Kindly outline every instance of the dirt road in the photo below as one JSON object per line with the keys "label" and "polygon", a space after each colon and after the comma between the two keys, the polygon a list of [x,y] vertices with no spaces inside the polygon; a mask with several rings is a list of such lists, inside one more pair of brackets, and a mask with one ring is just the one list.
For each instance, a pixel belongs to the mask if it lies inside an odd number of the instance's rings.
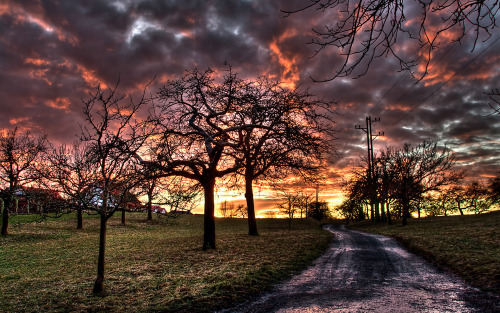
{"label": "dirt road", "polygon": [[499,297],[483,293],[476,289],[466,285],[462,280],[437,269],[421,258],[406,251],[394,240],[387,237],[347,230],[342,226],[328,226],[328,230],[335,234],[335,238],[328,251],[309,268],[290,280],[276,287],[273,291],[252,302],[243,304],[226,312],[404,312],[500,312],[500,304]]}

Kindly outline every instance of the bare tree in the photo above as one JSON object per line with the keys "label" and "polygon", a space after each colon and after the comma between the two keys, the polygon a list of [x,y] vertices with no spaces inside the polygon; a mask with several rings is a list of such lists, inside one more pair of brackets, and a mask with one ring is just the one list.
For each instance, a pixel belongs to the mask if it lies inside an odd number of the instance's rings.
{"label": "bare tree", "polygon": [[257,179],[280,179],[292,173],[310,178],[319,178],[327,154],[333,150],[334,128],[332,104],[316,98],[309,93],[297,90],[289,90],[281,87],[279,82],[271,82],[264,78],[261,78],[247,86],[247,107],[245,111],[245,118],[252,127],[243,128],[243,142],[240,148],[243,166],[241,173],[244,178],[245,188],[245,195],[248,211],[249,235],[258,235],[255,217],[255,211],[253,191],[253,182]]}
{"label": "bare tree", "polygon": [[341,205],[337,207],[341,214],[348,220],[360,221],[365,219],[368,215],[363,211],[363,205],[367,206],[369,202],[368,181],[366,170],[358,168],[354,168],[351,172],[351,178],[342,182],[342,189],[345,195],[345,199]]}
{"label": "bare tree", "polygon": [[300,193],[283,189],[279,191],[278,195],[280,200],[278,201],[277,206],[278,209],[281,214],[287,216],[289,221],[289,228],[291,228],[291,224],[292,220],[297,212],[299,212],[300,200]]}
{"label": "bare tree", "polygon": [[138,165],[135,158],[131,158],[131,154],[138,154],[147,138],[147,123],[136,120],[137,114],[147,101],[144,92],[138,102],[134,102],[132,98],[118,92],[119,81],[115,86],[103,89],[98,85],[95,91],[90,93],[90,98],[84,101],[84,113],[86,124],[81,127],[80,139],[89,149],[88,157],[95,169],[94,182],[87,190],[87,202],[92,203],[91,209],[100,215],[99,251],[97,269],[97,276],[93,290],[94,294],[104,294],[105,253],[107,221],[124,202],[126,194],[138,184],[140,177],[137,173]]}
{"label": "bare tree", "polygon": [[464,215],[464,211],[467,207],[466,208],[467,197],[465,188],[460,185],[456,185],[444,192],[443,197],[448,201],[449,201],[452,206],[451,210],[455,210],[455,209],[459,211],[460,215]]}
{"label": "bare tree", "polygon": [[[282,10],[287,16],[301,11],[314,9],[329,16],[331,21],[321,29],[313,29],[318,38],[310,42],[318,47],[316,54],[327,48],[337,49],[344,60],[340,66],[328,80],[353,74],[360,76],[367,72],[372,61],[376,58],[383,56],[391,55],[399,61],[401,69],[413,72],[415,67],[420,64],[424,64],[425,69],[419,78],[423,78],[427,73],[428,67],[436,48],[451,35],[453,41],[461,41],[471,30],[474,37],[474,49],[479,40],[491,37],[493,30],[497,27],[496,18],[499,8],[499,0],[487,1],[432,0],[428,1],[382,0],[373,1],[367,0],[356,1],[344,0],[310,0],[308,3],[296,9],[288,9]],[[398,49],[403,45],[407,46],[411,44],[416,49],[414,53],[408,54],[407,49]]]}
{"label": "bare tree", "polygon": [[46,148],[46,136],[35,138],[28,133],[20,134],[17,127],[11,130],[4,130],[0,132],[0,180],[4,186],[1,194],[4,205],[2,216],[2,222],[1,235],[8,235],[9,210],[11,210],[14,203],[15,192],[23,186],[33,181],[35,177],[33,172],[35,164],[40,155]]}
{"label": "bare tree", "polygon": [[225,201],[220,204],[219,209],[220,212],[223,217],[234,218],[247,218],[248,216],[248,212],[246,207],[242,204],[228,203],[226,199]]}
{"label": "bare tree", "polygon": [[77,229],[83,229],[83,212],[91,207],[91,203],[87,202],[86,192],[91,185],[95,183],[98,166],[91,158],[91,146],[78,141],[71,146],[64,145],[57,147],[52,147],[44,155],[44,165],[39,170],[40,174],[43,179],[42,183],[51,190],[55,190],[64,195],[70,208],[77,212]]}
{"label": "bare tree", "polygon": [[489,180],[488,187],[490,193],[490,197],[493,203],[499,203],[500,201],[500,173],[496,173],[498,174],[493,178]]}
{"label": "bare tree", "polygon": [[216,249],[214,216],[215,210],[214,195],[216,180],[235,172],[243,166],[239,154],[244,138],[244,132],[257,127],[247,118],[246,109],[251,98],[252,83],[241,80],[232,71],[230,67],[227,74],[216,83],[211,70],[200,72],[195,70],[186,74],[183,78],[168,82],[159,93],[159,100],[163,102],[158,105],[158,115],[157,120],[160,130],[156,140],[155,158],[144,163],[162,172],[162,176],[181,176],[196,182],[204,189],[204,232],[203,249]]}
{"label": "bare tree", "polygon": [[235,206],[229,202],[229,205],[226,199],[224,202],[220,203],[219,207],[219,211],[223,218],[224,217],[233,217],[231,216],[232,212],[232,208]]}
{"label": "bare tree", "polygon": [[488,196],[488,191],[486,187],[478,181],[472,181],[466,186],[464,195],[468,204],[467,209],[474,212],[475,214],[479,214],[485,212],[489,210],[492,204],[491,200]]}
{"label": "bare tree", "polygon": [[425,142],[413,148],[410,144],[405,144],[403,148],[394,153],[391,163],[391,169],[394,174],[395,195],[402,206],[403,225],[407,225],[407,219],[410,212],[410,202],[421,197],[424,194],[430,191],[438,190],[440,187],[450,185],[458,181],[462,178],[462,174],[453,170],[454,160],[454,154],[449,148],[444,148],[439,151],[436,142]]}

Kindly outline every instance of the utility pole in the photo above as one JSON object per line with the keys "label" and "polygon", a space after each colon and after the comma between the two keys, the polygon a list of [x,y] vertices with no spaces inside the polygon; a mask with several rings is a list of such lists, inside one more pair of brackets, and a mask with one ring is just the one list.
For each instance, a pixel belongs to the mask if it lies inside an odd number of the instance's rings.
{"label": "utility pole", "polygon": [[367,173],[369,193],[370,194],[371,218],[373,220],[376,214],[378,221],[379,217],[378,206],[375,211],[374,205],[376,201],[376,188],[374,180],[375,174],[374,152],[373,147],[373,140],[379,136],[383,136],[385,134],[380,132],[376,135],[372,135],[372,124],[376,122],[380,122],[380,118],[374,118],[373,121],[369,115],[366,119],[366,127],[361,127],[361,125],[356,125],[354,129],[360,129],[364,131],[367,135],[367,162],[368,166]]}

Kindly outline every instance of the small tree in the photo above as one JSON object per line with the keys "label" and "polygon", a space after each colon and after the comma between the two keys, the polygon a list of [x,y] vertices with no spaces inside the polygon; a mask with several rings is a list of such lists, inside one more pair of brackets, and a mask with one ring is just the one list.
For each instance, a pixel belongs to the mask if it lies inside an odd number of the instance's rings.
{"label": "small tree", "polygon": [[296,193],[291,191],[282,190],[281,192],[280,190],[280,197],[281,201],[277,204],[278,209],[281,214],[287,216],[289,221],[289,228],[291,228],[291,222],[294,217],[294,215],[298,212],[299,202],[299,194]]}
{"label": "small tree", "polygon": [[83,229],[83,212],[91,207],[91,203],[87,203],[86,191],[90,185],[95,183],[98,166],[91,157],[91,146],[78,141],[71,146],[64,145],[57,147],[52,146],[44,155],[44,165],[39,170],[40,175],[43,179],[41,182],[47,187],[62,194],[67,201],[69,207],[77,212],[77,229]]}
{"label": "small tree", "polygon": [[131,155],[138,154],[147,137],[148,124],[135,119],[139,110],[147,101],[143,94],[138,102],[134,102],[130,97],[118,94],[119,81],[115,86],[104,90],[98,85],[96,89],[84,103],[84,113],[86,124],[82,126],[80,140],[89,148],[88,160],[95,169],[93,185],[89,186],[86,203],[92,203],[91,209],[100,214],[99,253],[97,267],[97,276],[93,290],[93,294],[104,294],[105,251],[107,227],[107,221],[124,202],[125,195],[140,183],[139,165]]}
{"label": "small tree", "polygon": [[468,204],[468,210],[472,211],[476,214],[484,213],[489,210],[492,204],[488,196],[488,192],[487,188],[477,181],[471,181],[465,189],[465,197]]}
{"label": "small tree", "polygon": [[8,233],[9,211],[13,209],[15,193],[18,189],[33,181],[37,177],[34,173],[34,167],[41,154],[46,148],[46,136],[35,138],[28,133],[20,134],[17,127],[11,130],[4,130],[0,132],[0,180],[4,186],[1,193],[1,197],[3,201],[4,207],[2,215],[2,222],[1,235],[6,236]]}
{"label": "small tree", "polygon": [[321,220],[329,217],[330,215],[330,209],[328,203],[325,201],[319,201],[317,202],[313,202],[309,204],[310,208],[309,209],[309,216],[317,220]]}
{"label": "small tree", "polygon": [[500,173],[496,173],[498,174],[493,178],[489,180],[488,189],[489,189],[490,197],[493,203],[500,203]]}
{"label": "small tree", "polygon": [[438,190],[440,187],[449,185],[459,181],[462,177],[461,173],[453,171],[454,159],[454,153],[449,149],[445,148],[439,151],[436,142],[426,142],[413,148],[410,144],[405,144],[403,148],[395,153],[391,161],[391,170],[394,174],[394,190],[401,205],[402,209],[403,225],[407,225],[407,219],[410,213],[410,205],[411,201],[421,198],[422,195],[430,191]]}

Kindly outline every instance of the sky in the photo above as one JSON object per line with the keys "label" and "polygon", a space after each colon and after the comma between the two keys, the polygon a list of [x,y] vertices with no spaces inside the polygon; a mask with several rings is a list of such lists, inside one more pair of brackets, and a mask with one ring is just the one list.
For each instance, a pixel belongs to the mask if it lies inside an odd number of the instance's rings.
{"label": "sky", "polygon": [[[141,89],[156,75],[154,88],[171,79],[179,78],[187,70],[221,69],[227,61],[241,77],[249,79],[264,76],[281,81],[287,87],[308,88],[313,94],[336,103],[337,151],[333,154],[329,181],[320,187],[320,197],[329,200],[340,197],[336,187],[349,170],[359,165],[366,152],[366,134],[354,126],[365,126],[365,117],[380,118],[380,122],[373,124],[374,133],[383,132],[374,142],[375,152],[389,146],[400,147],[405,143],[416,145],[426,140],[434,140],[456,152],[457,166],[467,170],[468,178],[486,181],[500,170],[500,115],[492,115],[487,92],[500,86],[500,30],[495,28],[489,41],[480,40],[472,50],[473,37],[468,36],[459,43],[449,44],[445,42],[434,52],[428,75],[419,81],[406,72],[400,72],[397,60],[389,56],[375,59],[366,74],[359,78],[345,77],[326,82],[315,82],[332,76],[341,61],[338,51],[326,49],[315,55],[316,46],[307,43],[316,38],[312,28],[319,29],[335,21],[335,13],[310,10],[286,17],[281,11],[297,8],[301,1],[240,0],[194,1],[113,0],[59,1],[32,0],[18,1],[2,0],[0,7],[0,128],[28,130],[33,134],[46,134],[54,144],[73,142],[83,120],[82,101],[98,83],[114,85],[119,77],[121,91],[131,94]],[[263,192],[261,196],[261,210],[268,207],[272,196]],[[402,39],[396,49],[409,49],[413,46]],[[221,192],[219,200],[229,195]]]}

